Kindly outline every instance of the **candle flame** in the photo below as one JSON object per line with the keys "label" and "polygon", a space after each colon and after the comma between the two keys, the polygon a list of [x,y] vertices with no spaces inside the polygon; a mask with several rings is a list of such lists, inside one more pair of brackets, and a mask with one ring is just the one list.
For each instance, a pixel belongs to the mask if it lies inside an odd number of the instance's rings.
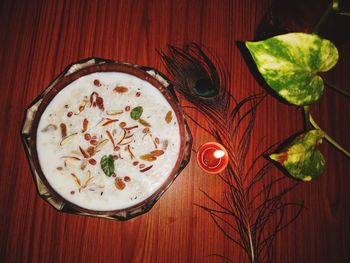
{"label": "candle flame", "polygon": [[221,150],[216,150],[213,154],[215,158],[219,159],[220,158],[224,156],[225,154],[225,152]]}

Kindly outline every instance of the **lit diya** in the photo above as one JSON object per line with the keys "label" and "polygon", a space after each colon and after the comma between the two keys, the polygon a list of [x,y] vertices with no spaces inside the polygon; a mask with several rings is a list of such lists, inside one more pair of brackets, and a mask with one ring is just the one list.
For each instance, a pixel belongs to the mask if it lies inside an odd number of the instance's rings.
{"label": "lit diya", "polygon": [[226,150],[221,144],[214,142],[210,142],[203,144],[199,149],[197,153],[197,162],[201,169],[208,173],[212,174],[216,174],[221,172],[227,167],[228,161],[228,154]]}

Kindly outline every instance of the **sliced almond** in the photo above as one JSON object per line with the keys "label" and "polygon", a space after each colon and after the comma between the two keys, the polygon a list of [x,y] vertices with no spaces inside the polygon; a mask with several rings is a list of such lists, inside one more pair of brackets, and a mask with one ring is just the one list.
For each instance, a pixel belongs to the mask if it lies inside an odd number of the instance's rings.
{"label": "sliced almond", "polygon": [[85,159],[81,162],[80,169],[83,170],[85,169],[87,165],[87,161]]}
{"label": "sliced almond", "polygon": [[73,156],[64,156],[60,158],[67,159],[76,161],[80,161],[81,159],[77,157]]}
{"label": "sliced almond", "polygon": [[110,110],[106,112],[108,116],[109,115],[116,115],[121,114],[125,111],[121,110]]}
{"label": "sliced almond", "polygon": [[138,121],[139,121],[139,123],[146,127],[151,127],[150,123],[149,123],[145,120],[140,118]]}
{"label": "sliced almond", "polygon": [[124,139],[123,140],[120,144],[119,142],[119,145],[126,145],[130,144],[133,140],[133,138],[126,138]]}
{"label": "sliced almond", "polygon": [[164,154],[164,151],[162,150],[155,150],[150,153],[150,154],[156,157],[160,156]]}
{"label": "sliced almond", "polygon": [[84,96],[83,100],[79,107],[77,112],[75,112],[75,115],[79,115],[81,112],[85,110],[86,105],[88,101],[88,100],[87,96]]}
{"label": "sliced almond", "polygon": [[128,151],[130,155],[130,159],[134,159],[135,157],[135,156],[130,147],[130,145],[127,145],[127,151]]}
{"label": "sliced almond", "polygon": [[126,135],[124,139],[126,139],[131,138],[134,134],[135,133],[130,133]]}
{"label": "sliced almond", "polygon": [[91,176],[91,172],[89,169],[85,175],[84,183],[82,184],[81,189],[83,189],[87,187],[89,183],[92,179],[93,177]]}
{"label": "sliced almond", "polygon": [[166,124],[167,122],[168,124],[172,121],[173,117],[172,115],[172,111],[168,111],[165,117]]}
{"label": "sliced almond", "polygon": [[142,173],[147,171],[151,169],[153,166],[152,164],[151,166],[149,166],[139,171],[141,172],[142,172]]}
{"label": "sliced almond", "polygon": [[72,140],[78,133],[74,133],[72,134],[71,134],[63,138],[60,143],[61,146]]}
{"label": "sliced almond", "polygon": [[79,145],[79,149],[82,154],[84,158],[89,158],[89,154],[80,146]]}
{"label": "sliced almond", "polygon": [[120,135],[116,141],[118,142],[115,144],[120,144],[124,139],[126,135],[126,131],[124,130],[123,129],[123,134]]}
{"label": "sliced almond", "polygon": [[113,137],[109,131],[107,129],[106,133],[109,138],[112,144],[114,150],[115,147],[115,143]]}
{"label": "sliced almond", "polygon": [[168,140],[164,140],[163,143],[163,148],[165,151],[168,147],[168,143],[169,144]]}
{"label": "sliced almond", "polygon": [[103,122],[102,126],[106,126],[118,121],[118,119],[107,119]]}
{"label": "sliced almond", "polygon": [[144,160],[145,161],[151,162],[156,160],[157,159],[154,155],[150,154],[145,154],[141,156],[140,155],[140,159]]}
{"label": "sliced almond", "polygon": [[81,185],[81,183],[78,177],[73,173],[71,173],[71,175],[73,178],[75,182],[79,187],[79,191],[80,191]]}
{"label": "sliced almond", "polygon": [[89,157],[93,157],[91,156],[95,155],[96,152],[94,147],[93,146],[89,146],[86,150],[86,151],[89,155]]}
{"label": "sliced almond", "polygon": [[95,151],[98,152],[105,146],[108,141],[108,139],[106,139],[102,141],[95,147]]}

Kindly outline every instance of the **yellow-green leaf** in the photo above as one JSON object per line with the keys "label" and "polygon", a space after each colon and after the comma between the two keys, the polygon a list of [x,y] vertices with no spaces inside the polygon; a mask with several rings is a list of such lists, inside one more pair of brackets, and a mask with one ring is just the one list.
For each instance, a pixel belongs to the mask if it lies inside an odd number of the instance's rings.
{"label": "yellow-green leaf", "polygon": [[322,143],[322,139],[323,139],[325,135],[323,131],[316,129],[315,130],[311,130],[298,136],[284,151],[277,153],[271,154],[269,157],[273,160],[279,162],[286,170],[291,176],[297,179],[305,181],[309,181],[318,177],[324,172],[325,168],[325,162],[324,158],[322,154],[317,148],[318,145]]}
{"label": "yellow-green leaf", "polygon": [[337,63],[339,55],[336,46],[329,41],[313,34],[297,33],[291,33],[277,36],[258,42],[246,42],[246,45],[256,64],[259,71],[269,86],[289,103],[299,106],[308,105],[317,101],[323,93],[324,86],[322,78],[316,74],[319,72],[324,72],[329,70]]}

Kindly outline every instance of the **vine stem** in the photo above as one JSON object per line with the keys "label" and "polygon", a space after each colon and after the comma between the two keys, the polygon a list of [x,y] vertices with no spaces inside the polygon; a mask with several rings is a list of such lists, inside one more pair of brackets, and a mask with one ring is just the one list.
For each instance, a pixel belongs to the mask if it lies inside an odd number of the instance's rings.
{"label": "vine stem", "polygon": [[313,118],[311,114],[309,112],[309,120],[312,126],[316,129],[322,130],[323,131],[325,135],[325,139],[340,151],[344,153],[349,159],[350,157],[350,152],[348,151],[340,145],[332,138],[320,128]]}
{"label": "vine stem", "polygon": [[311,128],[309,114],[310,116],[309,110],[309,106],[304,106],[303,109],[304,118],[305,126],[307,130]]}
{"label": "vine stem", "polygon": [[333,3],[331,3],[321,17],[318,21],[316,25],[314,26],[312,31],[314,34],[318,34],[319,29],[320,27],[329,15],[330,13],[333,9]]}
{"label": "vine stem", "polygon": [[350,93],[344,90],[337,87],[333,84],[326,80],[324,80],[325,85],[334,90],[338,92],[347,97],[350,97]]}

